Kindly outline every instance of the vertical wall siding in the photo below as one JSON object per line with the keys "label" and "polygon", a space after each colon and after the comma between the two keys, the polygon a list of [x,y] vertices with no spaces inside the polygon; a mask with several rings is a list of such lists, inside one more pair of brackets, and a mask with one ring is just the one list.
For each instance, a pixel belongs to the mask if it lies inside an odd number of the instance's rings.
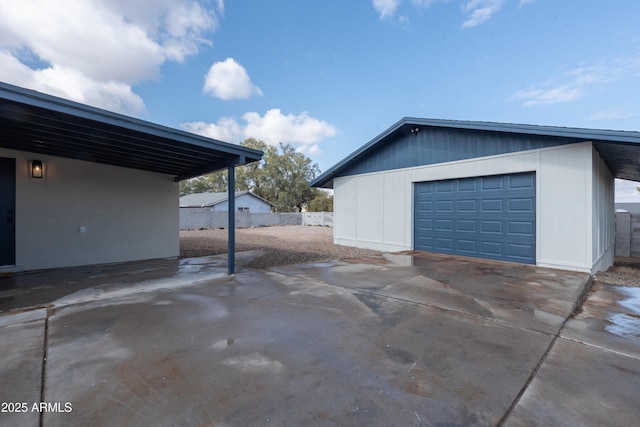
{"label": "vertical wall siding", "polygon": [[540,151],[539,182],[539,208],[541,213],[538,218],[539,225],[539,250],[538,265],[551,267],[583,269],[590,272],[591,250],[592,241],[589,237],[591,230],[590,178],[591,174],[591,143],[586,143],[550,150]]}
{"label": "vertical wall siding", "polygon": [[[393,251],[413,248],[413,208],[412,189],[415,182],[526,172],[536,172],[536,265],[587,272],[592,272],[596,256],[613,243],[613,230],[608,215],[613,209],[613,191],[611,175],[602,161],[598,160],[598,174],[601,178],[592,181],[595,160],[592,156],[593,145],[589,142],[575,144],[425,166],[336,178],[334,182],[335,200],[334,236],[335,243],[368,248]],[[602,193],[598,198],[599,213],[592,212],[595,207],[590,195],[596,180]],[[598,215],[596,231],[601,235],[599,246],[603,249],[593,249],[594,241],[591,237],[594,218]]]}
{"label": "vertical wall siding", "polygon": [[592,226],[593,239],[592,254],[592,264],[598,266],[595,268],[604,270],[613,264],[615,237],[615,186],[613,176],[595,148],[592,151],[593,163],[592,161],[593,175],[593,188],[592,192],[593,196],[592,213],[593,217]]}
{"label": "vertical wall siding", "polygon": [[383,142],[357,162],[340,173],[340,176],[347,176],[449,162],[550,147],[579,142],[578,140],[569,140],[562,142],[558,142],[557,138],[533,135],[529,136],[505,133],[494,133],[461,129],[431,128],[424,127],[416,134],[407,132],[396,134],[387,141]]}

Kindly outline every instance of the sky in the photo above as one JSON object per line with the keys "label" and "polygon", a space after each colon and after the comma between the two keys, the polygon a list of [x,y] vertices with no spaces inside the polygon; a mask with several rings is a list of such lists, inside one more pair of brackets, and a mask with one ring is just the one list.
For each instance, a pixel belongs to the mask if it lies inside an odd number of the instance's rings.
{"label": "sky", "polygon": [[[636,0],[175,0],[65,0],[62,8],[60,0],[0,0],[0,80],[131,116],[237,144],[250,136],[270,144],[289,143],[315,161],[323,172],[404,117],[465,120],[640,131],[640,3]],[[640,201],[639,184],[616,180],[616,201]]]}

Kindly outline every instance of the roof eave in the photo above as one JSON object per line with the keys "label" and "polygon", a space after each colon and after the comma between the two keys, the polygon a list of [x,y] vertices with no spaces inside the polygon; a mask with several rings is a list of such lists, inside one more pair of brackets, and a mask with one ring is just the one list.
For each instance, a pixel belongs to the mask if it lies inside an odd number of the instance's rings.
{"label": "roof eave", "polygon": [[333,179],[344,169],[357,160],[364,154],[406,125],[413,126],[442,127],[481,131],[513,133],[518,134],[541,135],[562,138],[582,139],[586,141],[600,141],[612,143],[628,143],[640,145],[640,132],[574,128],[520,124],[512,124],[489,122],[465,121],[434,119],[425,119],[410,117],[404,117],[393,125],[310,182],[311,187],[333,188]]}

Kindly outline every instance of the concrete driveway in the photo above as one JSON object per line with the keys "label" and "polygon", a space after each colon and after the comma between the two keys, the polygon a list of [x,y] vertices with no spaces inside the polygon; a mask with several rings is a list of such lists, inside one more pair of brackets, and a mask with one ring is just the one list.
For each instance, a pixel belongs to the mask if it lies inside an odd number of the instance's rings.
{"label": "concrete driveway", "polygon": [[[42,303],[30,289],[50,291],[51,306],[0,313],[0,403],[0,425],[239,426],[456,426],[479,425],[538,426],[636,426],[640,415],[640,296],[631,288],[604,287],[593,292],[580,315],[569,318],[590,280],[589,275],[511,264],[422,253],[408,253],[325,263],[288,266],[262,270],[243,270],[233,277],[225,277],[225,260],[215,257],[63,270],[0,279],[0,304]],[[48,288],[52,283],[66,289],[61,295]],[[7,291],[14,299],[1,298]]]}

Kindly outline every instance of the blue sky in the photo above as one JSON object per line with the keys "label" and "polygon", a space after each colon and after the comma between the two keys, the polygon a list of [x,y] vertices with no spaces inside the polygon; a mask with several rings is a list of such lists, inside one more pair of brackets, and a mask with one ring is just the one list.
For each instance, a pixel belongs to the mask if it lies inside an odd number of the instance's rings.
{"label": "blue sky", "polygon": [[[212,0],[66,0],[64,9],[54,0],[0,0],[0,80],[231,142],[239,142],[251,136],[272,144],[290,142],[325,170],[405,116],[535,124],[640,131],[640,3],[635,0],[595,1],[573,0]],[[618,200],[639,200],[633,184],[618,183]]]}

